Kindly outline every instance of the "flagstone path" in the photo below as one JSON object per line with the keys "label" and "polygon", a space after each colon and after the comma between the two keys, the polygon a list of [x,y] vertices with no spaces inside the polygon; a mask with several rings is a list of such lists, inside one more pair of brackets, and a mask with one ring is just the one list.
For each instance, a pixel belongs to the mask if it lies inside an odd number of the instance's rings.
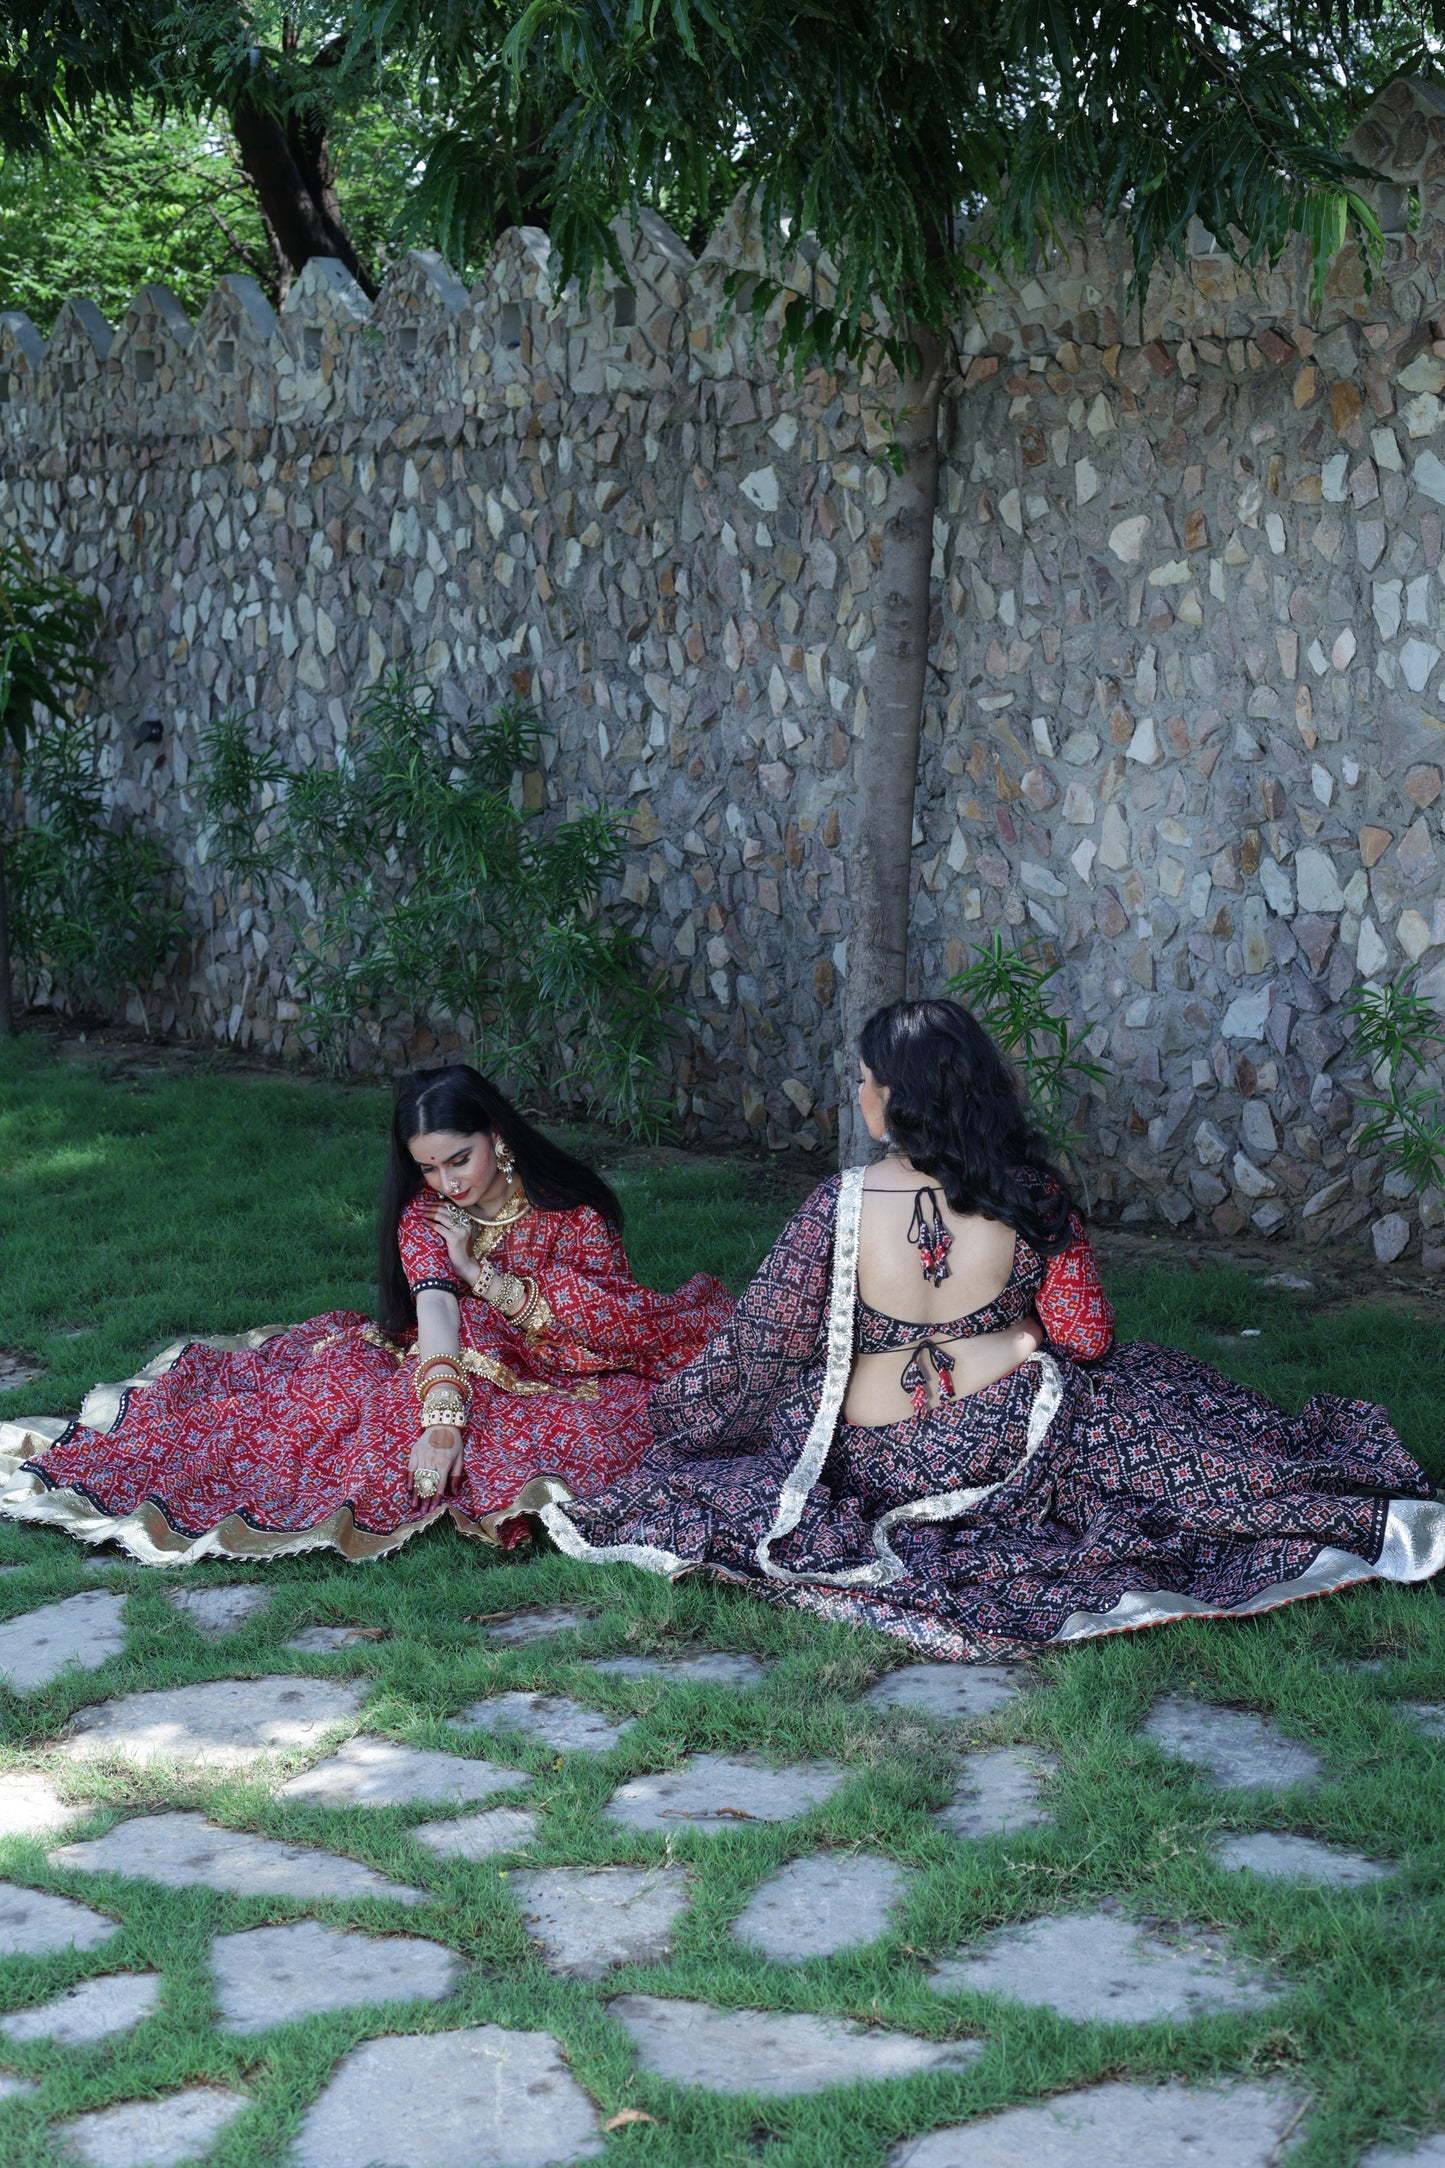
{"label": "flagstone path", "polygon": [[[1114,1900],[1070,1907],[1065,1884],[1020,1884],[1044,1899],[1033,1916],[959,1943],[916,1917],[931,1867],[879,1837],[843,1843],[820,1814],[851,1783],[891,1769],[925,1735],[940,1785],[913,1824],[933,1849],[1018,1841],[1019,1868],[1064,1850],[1069,1769],[1028,1734],[1043,1681],[1028,1665],[903,1663],[856,1697],[838,1760],[775,1759],[769,1751],[685,1751],[687,1701],[664,1698],[676,1687],[712,1694],[755,1740],[771,1667],[756,1657],[695,1645],[579,1657],[571,1695],[494,1688],[445,1719],[456,1748],[415,1747],[355,1729],[377,1689],[371,1680],[282,1674],[115,1695],[83,1708],[29,1758],[62,1757],[69,1801],[43,1766],[0,1770],[0,1841],[19,1839],[0,1887],[0,1959],[51,1967],[42,1980],[21,1968],[0,1991],[0,2056],[47,2044],[134,2057],[166,2022],[165,1960],[122,1941],[152,1886],[274,1901],[304,1916],[208,1930],[216,2035],[242,2040],[349,2010],[365,2036],[321,2077],[286,2157],[289,2168],[561,2168],[607,2150],[611,2123],[572,2063],[592,2026],[608,2028],[640,2084],[764,2100],[971,2069],[1022,2011],[1048,2010],[1067,2024],[1187,2025],[1219,2011],[1264,2021],[1293,1984],[1245,1961],[1218,1929],[1136,1916]],[[1108,2158],[1167,2168],[1267,2168],[1300,2143],[1301,2100],[1284,2081],[1189,2084],[1137,2080],[1101,2084],[920,2132],[868,2157],[875,2168],[1091,2168]],[[1389,1903],[1396,1866],[1297,1831],[1247,1827],[1251,1799],[1276,1818],[1284,1794],[1324,1778],[1322,1756],[1271,1718],[1170,1692],[1144,1713],[1139,1731],[1237,1825],[1208,1822],[1201,1850],[1240,1891],[1254,1878],[1285,1879],[1341,1905]],[[86,2168],[179,2168],[204,2157],[268,2082],[265,2047],[236,2084],[178,2083],[197,2063],[156,2073],[155,2097],[126,2098],[50,2125],[54,2147]],[[22,1695],[125,1650],[124,1593],[87,1589],[0,1625],[0,1671]],[[895,1975],[939,1997],[921,2031],[880,2020],[863,1997],[852,2017],[795,2005],[844,1966],[877,1944]],[[595,1998],[578,2034],[458,2020],[436,2006],[551,1975],[560,1994]],[[179,1617],[212,1641],[265,1623],[273,1589],[239,1582],[167,1590]],[[605,1624],[605,1612],[551,1605],[479,1622],[481,1647],[501,1654]],[[638,1768],[641,1719],[587,1706],[585,1677],[662,1690],[663,1767]],[[233,1777],[291,1809],[326,1809],[316,1843],[230,1828]],[[718,1908],[703,1864],[756,1858],[691,1842],[753,1827],[771,1848]],[[24,1885],[24,1841],[39,1839],[60,1875],[113,1877],[99,1906]],[[317,1624],[291,1636],[288,1649],[323,1657],[376,1640],[379,1629]],[[407,1905],[412,1925],[360,1927],[308,1912],[356,1898]],[[711,1906],[718,1943],[717,2003],[697,1994],[695,1907]],[[1414,2150],[1375,2148],[1361,2168],[1445,2167],[1445,2135]],[[1445,1736],[1445,1703],[1395,1702],[1395,1714],[1427,1743]],[[445,1939],[462,1916],[471,1932],[503,1917],[512,1955]],[[35,2114],[32,2080],[0,2070],[0,2116]],[[655,1992],[609,1992],[608,1977],[620,1966],[651,1967]],[[559,1861],[556,1834],[585,1812],[591,1849]],[[364,1822],[390,1872],[351,1856]],[[103,1836],[75,1839],[73,1825],[121,1811]],[[519,1750],[557,1757],[549,1770],[504,1765]],[[177,1807],[164,1807],[169,1764],[184,1788]],[[770,1977],[779,2008],[746,2006]],[[241,2128],[225,2144],[248,2158]]]}
{"label": "flagstone path", "polygon": [[461,1729],[479,1727],[501,1735],[509,1733],[541,1743],[558,1753],[578,1752],[605,1753],[615,1747],[633,1726],[633,1718],[617,1722],[567,1697],[539,1693],[513,1692],[478,1702],[448,1721],[452,1728]]}
{"label": "flagstone path", "polygon": [[826,1801],[845,1780],[845,1770],[824,1762],[774,1769],[756,1758],[697,1754],[675,1771],[639,1777],[619,1787],[605,1811],[607,1821],[640,1830],[673,1830],[689,1827],[714,1833],[746,1821],[785,1821],[807,1813]]}
{"label": "flagstone path", "polygon": [[1387,1880],[1394,1871],[1393,1867],[1344,1850],[1329,1847],[1307,1837],[1288,1833],[1260,1832],[1226,1837],[1217,1846],[1218,1863],[1230,1870],[1247,1870],[1255,1874],[1340,1887],[1358,1887]]}
{"label": "flagstone path", "polygon": [[1040,1784],[1057,1771],[1056,1757],[1026,1748],[1005,1748],[967,1755],[951,1802],[939,1815],[939,1823],[957,1838],[966,1840],[995,1835],[1008,1836],[1026,1828],[1050,1824],[1054,1818],[1038,1798]]}
{"label": "flagstone path", "polygon": [[1144,1725],[1144,1733],[1165,1751],[1204,1771],[1219,1787],[1254,1792],[1271,1792],[1314,1783],[1322,1773],[1319,1757],[1308,1747],[1281,1731],[1276,1724],[1251,1713],[1198,1702],[1172,1693],[1158,1698]]}
{"label": "flagstone path", "polygon": [[90,2168],[178,2168],[205,2153],[227,2123],[250,2104],[244,2095],[204,2086],[187,2089],[160,2100],[119,2104],[83,2115],[59,2127],[64,2150]]}
{"label": "flagstone path", "polygon": [[1197,2088],[1109,2083],[930,2134],[895,2147],[888,2155],[888,2168],[1103,2168],[1106,2163],[1131,2161],[1143,2168],[1274,2168],[1287,2150],[1301,2103],[1281,2085],[1238,2084]]}
{"label": "flagstone path", "polygon": [[87,1670],[99,1668],[125,1646],[124,1597],[99,1590],[87,1591],[38,1608],[0,1626],[0,1676],[18,1694],[29,1694],[49,1684],[71,1665]]}
{"label": "flagstone path", "polygon": [[677,1867],[643,1868],[610,1867],[597,1870],[556,1868],[512,1875],[511,1888],[522,1909],[523,1923],[552,1971],[595,1979],[617,1964],[657,1962],[670,1953],[670,1930],[690,1899],[686,1871]]}
{"label": "flagstone path", "polygon": [[189,1620],[205,1638],[220,1638],[232,1633],[269,1608],[270,1596],[266,1590],[252,1585],[242,1585],[174,1590],[168,1600],[174,1609]]}
{"label": "flagstone path", "polygon": [[360,1863],[315,1848],[286,1845],[268,1838],[214,1826],[197,1813],[165,1813],[124,1820],[102,1838],[65,1845],[50,1855],[55,1865],[90,1873],[109,1873],[142,1878],[173,1888],[200,1886],[246,1894],[275,1895],[314,1900],[383,1897],[409,1904],[422,1903],[424,1892],[392,1883]]}
{"label": "flagstone path", "polygon": [[498,1767],[488,1762],[435,1751],[411,1748],[372,1738],[358,1737],[345,1744],[334,1756],[280,1786],[280,1796],[332,1806],[384,1806],[417,1803],[432,1805],[460,1804],[482,1800],[501,1792],[525,1786],[532,1780],[523,1772]]}
{"label": "flagstone path", "polygon": [[63,2044],[86,2044],[131,2030],[158,2007],[161,1974],[118,1973],[83,1982],[48,2003],[0,2018],[0,2033],[17,2043],[46,2039]]}
{"label": "flagstone path", "polygon": [[642,2067],[672,2082],[728,2094],[798,2095],[821,2091],[832,2085],[936,2071],[960,2071],[983,2052],[981,2041],[931,2042],[907,2034],[867,2028],[851,2021],[811,2015],[716,2009],[706,2004],[646,1995],[626,1995],[608,2003],[608,2011],[635,2042]]}
{"label": "flagstone path", "polygon": [[443,1945],[413,1937],[377,1939],[329,1930],[309,1920],[216,1937],[211,1955],[222,2030],[245,2035],[324,2011],[353,2005],[442,2000],[453,1990],[464,1971],[461,1959]]}
{"label": "flagstone path", "polygon": [[294,2152],[300,2168],[358,2168],[362,2162],[386,2162],[386,2168],[544,2168],[591,2158],[603,2149],[600,2120],[591,2101],[568,2069],[556,2040],[546,2032],[520,2032],[489,2025],[464,2030],[367,2042],[345,2060],[304,2120]]}
{"label": "flagstone path", "polygon": [[832,1956],[840,1950],[871,1942],[888,1932],[907,1891],[908,1875],[891,1860],[866,1855],[817,1853],[793,1861],[755,1891],[732,1926],[734,1938],[776,1962],[791,1963]]}
{"label": "flagstone path", "polygon": [[1233,1960],[1214,1938],[1197,1929],[1186,1930],[1188,1948],[1180,1948],[1127,1919],[1102,1911],[1038,1918],[1019,1928],[1002,1930],[977,1949],[933,1967],[929,1982],[939,1994],[989,1993],[1048,2008],[1076,2022],[1137,2023],[1186,2020],[1207,2011],[1248,2009],[1276,1999],[1283,1989]]}
{"label": "flagstone path", "polygon": [[62,1751],[76,1762],[113,1757],[142,1764],[168,1760],[208,1768],[242,1768],[271,1751],[315,1746],[328,1728],[354,1715],[369,1690],[365,1683],[323,1681],[285,1675],[249,1680],[223,1680],[195,1686],[130,1694],[80,1711],[69,1725]]}

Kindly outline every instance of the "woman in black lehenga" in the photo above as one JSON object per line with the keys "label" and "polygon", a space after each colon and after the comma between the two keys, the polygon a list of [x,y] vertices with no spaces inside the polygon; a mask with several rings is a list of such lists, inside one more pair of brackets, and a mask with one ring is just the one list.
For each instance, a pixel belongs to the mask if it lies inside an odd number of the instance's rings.
{"label": "woman in black lehenga", "polygon": [[957,1003],[901,1002],[873,1017],[862,1036],[860,1103],[871,1134],[889,1146],[878,1164],[824,1181],[789,1223],[725,1328],[648,1402],[653,1442],[640,1469],[581,1503],[556,1482],[533,1484],[527,1497],[563,1551],[583,1559],[624,1561],[673,1576],[698,1568],[741,1581],[821,1616],[872,1623],[932,1655],[972,1659],[1192,1616],[1242,1616],[1367,1579],[1424,1580],[1445,1566],[1445,1511],[1378,1405],[1317,1394],[1296,1418],[1190,1356],[1140,1341],[1120,1347],[1081,1220],[1027,1115],[1013,1074],[981,1027]]}

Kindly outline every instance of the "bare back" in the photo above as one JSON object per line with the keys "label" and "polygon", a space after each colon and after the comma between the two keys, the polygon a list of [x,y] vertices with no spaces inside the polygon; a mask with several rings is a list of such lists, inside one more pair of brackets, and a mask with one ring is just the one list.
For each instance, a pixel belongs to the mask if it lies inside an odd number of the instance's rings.
{"label": "bare back", "polygon": [[[1016,1238],[1012,1229],[978,1215],[953,1213],[937,1185],[896,1156],[871,1167],[865,1176],[859,1251],[858,1291],[862,1301],[890,1318],[918,1324],[920,1340],[933,1328],[988,1306],[1005,1290],[1013,1270]],[[974,1393],[1016,1368],[1042,1343],[1042,1330],[1028,1318],[1002,1331],[946,1341],[954,1366],[952,1382],[956,1394]],[[874,1428],[909,1418],[914,1401],[900,1382],[907,1355],[894,1350],[856,1355],[845,1403],[845,1420]],[[919,1189],[932,1186],[938,1215],[951,1239],[947,1277],[935,1285],[925,1276],[916,1239],[915,1205]],[[937,1404],[937,1383],[929,1391],[930,1404]]]}

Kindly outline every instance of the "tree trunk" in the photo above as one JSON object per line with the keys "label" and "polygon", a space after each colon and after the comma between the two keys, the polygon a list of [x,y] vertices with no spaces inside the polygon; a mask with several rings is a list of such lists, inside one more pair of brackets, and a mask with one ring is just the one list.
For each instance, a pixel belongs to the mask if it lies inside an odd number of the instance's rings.
{"label": "tree trunk", "polygon": [[913,824],[924,686],[928,655],[934,520],[939,474],[938,419],[947,343],[940,334],[912,330],[920,373],[899,380],[894,403],[896,443],[904,469],[890,481],[881,559],[874,587],[875,650],[868,693],[868,719],[855,766],[855,819],[848,871],[849,919],[843,1009],[843,1070],[839,1112],[839,1161],[845,1167],[867,1157],[869,1140],[857,1112],[854,1084],[860,1030],[875,1010],[906,995]]}
{"label": "tree trunk", "polygon": [[0,839],[0,1038],[7,1038],[13,1034],[13,1014],[8,902],[8,889],[3,839]]}
{"label": "tree trunk", "polygon": [[[241,101],[230,115],[241,163],[255,190],[268,236],[279,248],[294,274],[314,255],[339,258],[369,298],[375,298],[379,286],[361,262],[345,230],[335,186],[327,129],[318,112],[295,109],[280,115],[259,99]],[[345,44],[338,39],[320,50],[311,64],[318,71],[338,64]],[[294,51],[298,35],[294,26],[287,26],[288,49]]]}

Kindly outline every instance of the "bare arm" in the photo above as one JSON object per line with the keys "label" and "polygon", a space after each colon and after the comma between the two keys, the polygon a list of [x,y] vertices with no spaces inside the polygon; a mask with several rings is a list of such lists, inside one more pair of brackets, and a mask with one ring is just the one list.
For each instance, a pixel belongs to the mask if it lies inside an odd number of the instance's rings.
{"label": "bare arm", "polygon": [[[444,1355],[457,1356],[460,1351],[460,1314],[457,1296],[443,1290],[429,1287],[418,1292],[416,1299],[418,1327],[417,1349],[419,1356]],[[409,1472],[413,1480],[420,1469],[435,1469],[443,1478],[442,1492],[460,1490],[463,1462],[461,1432],[450,1426],[434,1426],[419,1434],[409,1456]]]}

